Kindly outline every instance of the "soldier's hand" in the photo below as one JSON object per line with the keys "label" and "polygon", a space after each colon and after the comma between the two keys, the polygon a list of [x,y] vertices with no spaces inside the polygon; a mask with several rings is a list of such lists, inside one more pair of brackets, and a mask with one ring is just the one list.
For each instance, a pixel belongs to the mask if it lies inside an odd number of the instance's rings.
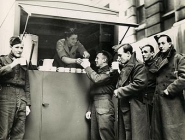
{"label": "soldier's hand", "polygon": [[20,58],[16,58],[16,60],[15,58],[11,64],[10,63],[11,68],[12,68],[21,63]]}
{"label": "soldier's hand", "polygon": [[91,119],[91,112],[89,110],[86,114],[86,119],[89,119],[87,120]]}
{"label": "soldier's hand", "polygon": [[113,96],[117,98],[118,96],[118,91],[116,90],[114,90],[114,92]]}
{"label": "soldier's hand", "polygon": [[80,58],[77,58],[76,61],[77,64],[80,64],[84,61]]}
{"label": "soldier's hand", "polygon": [[29,115],[31,111],[29,106],[26,106],[26,116],[28,116]]}
{"label": "soldier's hand", "polygon": [[164,90],[164,93],[167,95],[169,95],[169,92],[166,90],[168,89]]}
{"label": "soldier's hand", "polygon": [[85,58],[89,58],[90,56],[90,54],[86,51],[84,51],[83,56]]}

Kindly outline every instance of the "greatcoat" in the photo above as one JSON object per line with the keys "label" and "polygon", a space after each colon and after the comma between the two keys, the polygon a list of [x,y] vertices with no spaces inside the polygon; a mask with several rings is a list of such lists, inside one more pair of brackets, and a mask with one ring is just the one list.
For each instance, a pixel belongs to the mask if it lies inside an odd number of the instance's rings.
{"label": "greatcoat", "polygon": [[121,71],[119,81],[118,79],[117,87],[119,102],[119,140],[149,140],[149,122],[147,119],[147,113],[146,106],[143,102],[143,91],[146,87],[147,83],[147,77],[146,70],[144,64],[143,64],[136,59],[136,55],[137,54],[133,53],[128,63],[124,65]]}
{"label": "greatcoat", "polygon": [[[175,50],[172,46],[167,53],[163,55],[160,51],[156,56],[154,65],[150,69],[151,72],[156,73],[156,81],[157,81],[153,104],[152,125],[152,140],[181,140],[185,139],[185,112],[183,107],[184,102],[183,95],[183,89],[185,89],[185,57],[182,55],[178,54],[179,58],[177,66],[178,68],[178,76],[179,78],[176,77],[175,71],[174,60],[175,60],[177,55]],[[164,94],[164,92],[166,88],[169,94],[169,95]]]}

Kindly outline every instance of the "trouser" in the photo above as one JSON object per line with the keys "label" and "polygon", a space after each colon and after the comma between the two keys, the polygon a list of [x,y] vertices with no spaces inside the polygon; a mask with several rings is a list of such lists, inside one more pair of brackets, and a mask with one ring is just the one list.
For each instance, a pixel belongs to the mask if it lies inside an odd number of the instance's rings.
{"label": "trouser", "polygon": [[22,100],[21,100],[17,93],[19,93],[20,88],[10,87],[3,87],[0,92],[0,140],[22,140],[25,132],[25,128],[26,110],[26,102]]}
{"label": "trouser", "polygon": [[129,100],[123,99],[122,98],[120,102],[119,100],[119,104],[121,107],[121,108],[119,107],[119,111],[118,115],[119,113],[118,122],[118,127],[119,127],[118,129],[119,133],[118,131],[119,137],[118,135],[119,140],[130,140],[132,139],[131,128],[131,118],[130,105]]}
{"label": "trouser", "polygon": [[118,134],[119,140],[149,140],[149,121],[147,113],[147,108],[145,104],[139,100],[137,99],[122,99],[118,101],[120,106],[119,109],[119,116],[118,120],[119,126],[118,130],[119,132]]}
{"label": "trouser", "polygon": [[115,118],[114,106],[109,95],[106,96],[98,96],[96,99],[95,97],[93,103],[92,107],[91,122],[91,140],[115,140],[114,124]]}

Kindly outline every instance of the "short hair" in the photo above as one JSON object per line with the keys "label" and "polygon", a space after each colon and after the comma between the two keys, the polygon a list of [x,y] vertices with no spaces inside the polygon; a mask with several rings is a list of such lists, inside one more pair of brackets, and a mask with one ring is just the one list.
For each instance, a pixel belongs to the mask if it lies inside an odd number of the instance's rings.
{"label": "short hair", "polygon": [[125,52],[130,52],[130,54],[133,54],[133,48],[130,44],[126,43],[128,44],[123,44],[119,47],[121,48],[122,47],[124,52],[127,53]]}
{"label": "short hair", "polygon": [[157,42],[158,42],[159,38],[164,37],[168,38],[167,39],[168,44],[170,42],[171,44],[172,40],[168,35],[164,34],[163,34],[159,36],[155,35],[157,36],[154,36],[154,37]]}
{"label": "short hair", "polygon": [[146,47],[149,47],[150,48],[150,52],[154,52],[154,47],[152,45],[148,44],[146,45],[145,45],[139,49],[141,49],[141,50]]}
{"label": "short hair", "polygon": [[70,28],[65,32],[65,36],[66,38],[71,36],[74,35],[78,35],[78,32],[76,28]]}
{"label": "short hair", "polygon": [[96,54],[102,53],[107,59],[106,63],[107,61],[108,65],[112,60],[113,59],[112,55],[108,52],[104,50],[100,51]]}
{"label": "short hair", "polygon": [[9,41],[11,47],[17,44],[21,44],[22,42],[22,41],[19,37],[15,36],[12,36]]}

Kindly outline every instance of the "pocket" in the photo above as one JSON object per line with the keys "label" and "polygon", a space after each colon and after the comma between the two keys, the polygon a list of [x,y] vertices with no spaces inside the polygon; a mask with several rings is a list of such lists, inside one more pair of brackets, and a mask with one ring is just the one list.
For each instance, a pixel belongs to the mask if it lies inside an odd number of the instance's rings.
{"label": "pocket", "polygon": [[103,115],[101,114],[105,114],[109,112],[109,109],[101,108],[97,108],[96,110],[98,114]]}

